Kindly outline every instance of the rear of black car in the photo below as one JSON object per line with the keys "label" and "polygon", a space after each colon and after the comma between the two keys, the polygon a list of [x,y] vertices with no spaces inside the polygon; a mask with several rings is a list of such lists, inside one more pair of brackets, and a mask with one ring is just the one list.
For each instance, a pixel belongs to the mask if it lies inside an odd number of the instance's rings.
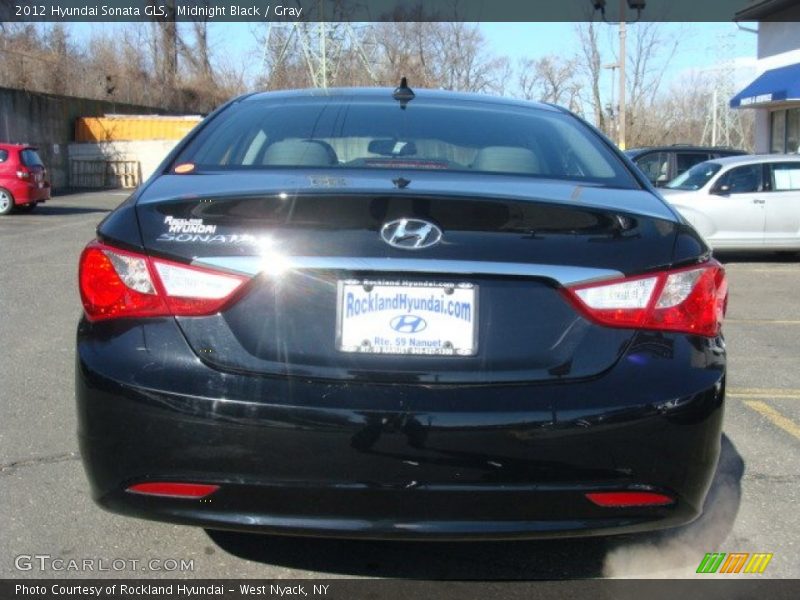
{"label": "rear of black car", "polygon": [[78,328],[77,391],[82,455],[96,501],[115,512],[210,527],[311,535],[461,539],[580,535],[642,530],[685,523],[698,516],[719,455],[726,357],[719,329],[726,296],[724,274],[698,235],[667,207],[603,138],[572,116],[555,108],[429,91],[400,104],[387,90],[262,94],[236,101],[211,118],[175,151],[155,177],[106,219],[81,257],[80,284],[85,313]]}

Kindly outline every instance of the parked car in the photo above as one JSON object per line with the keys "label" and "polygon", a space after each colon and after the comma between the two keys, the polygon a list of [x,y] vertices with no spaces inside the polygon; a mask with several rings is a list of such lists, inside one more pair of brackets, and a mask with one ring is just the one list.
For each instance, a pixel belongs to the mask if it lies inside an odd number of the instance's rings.
{"label": "parked car", "polygon": [[639,148],[626,150],[626,154],[641,170],[654,186],[661,187],[696,164],[712,159],[730,156],[743,155],[747,152],[730,148],[681,145]]}
{"label": "parked car", "polygon": [[758,155],[724,158],[699,164],[671,182],[662,190],[666,198],[698,231],[714,249],[763,250],[800,250],[800,155]]}
{"label": "parked car", "polygon": [[50,199],[50,184],[45,167],[35,147],[23,144],[14,144],[0,143],[0,215],[6,215],[16,209],[23,210],[32,210],[37,204]]}
{"label": "parked car", "polygon": [[113,512],[205,527],[288,534],[381,538],[456,539],[570,536],[641,531],[688,523],[700,514],[720,452],[726,361],[720,330],[727,296],[725,274],[700,236],[677,215],[606,138],[567,111],[547,105],[454,92],[414,91],[403,85],[396,89],[357,89],[258,93],[238,98],[215,112],[175,149],[152,177],[104,220],[80,257],[79,284],[84,310],[78,329],[76,381],[81,453],[96,502]]}

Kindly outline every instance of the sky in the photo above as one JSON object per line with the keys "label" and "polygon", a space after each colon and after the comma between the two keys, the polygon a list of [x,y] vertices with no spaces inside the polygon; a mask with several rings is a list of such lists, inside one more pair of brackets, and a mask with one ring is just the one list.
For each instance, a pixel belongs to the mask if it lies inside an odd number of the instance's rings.
{"label": "sky", "polygon": [[[659,23],[664,36],[674,36],[679,42],[678,49],[668,68],[666,79],[670,79],[699,67],[709,67],[725,59],[724,46],[726,42],[732,58],[740,58],[739,62],[755,61],[757,36],[752,33],[741,31],[733,22],[723,23]],[[576,23],[485,23],[480,26],[486,39],[495,52],[513,59],[528,56],[539,56],[549,54],[568,56],[579,51],[577,38],[574,32]],[[618,26],[602,24],[600,39],[609,62],[613,60],[612,52],[616,53],[619,43]],[[630,35],[637,25],[629,23],[627,27]]]}
{"label": "sky", "polygon": [[[666,23],[658,23],[663,37],[678,40],[676,52],[665,69],[661,91],[666,91],[671,85],[678,85],[693,72],[718,68],[727,63],[732,63],[734,67],[732,74],[736,91],[746,86],[755,76],[757,37],[754,33],[741,30],[733,23]],[[539,57],[550,54],[563,57],[571,56],[580,51],[575,31],[576,23],[482,23],[481,29],[492,50],[498,54],[508,56],[514,62],[526,57]],[[604,64],[615,63],[619,48],[619,28],[615,25],[600,24],[600,41]],[[611,70],[605,70],[601,81],[602,95],[608,98],[611,86]],[[627,24],[629,41],[638,24]],[[631,51],[630,40],[627,51]]]}
{"label": "sky", "polygon": [[[757,36],[753,33],[741,30],[733,23],[667,23],[659,23],[662,35],[679,40],[677,51],[664,73],[663,90],[678,82],[694,70],[711,69],[728,61],[733,61],[736,87],[744,87],[754,76]],[[508,56],[515,65],[522,58],[537,58],[551,54],[563,57],[571,56],[580,51],[575,30],[576,23],[479,23],[489,50],[494,54]],[[214,23],[209,26],[212,50],[220,57],[236,62],[250,65],[249,74],[254,79],[260,67],[261,53],[254,34],[257,27],[266,32],[266,25],[251,23]],[[618,46],[618,26],[601,24],[601,49],[605,63],[614,62]],[[91,35],[91,31],[113,31],[117,24],[76,24],[74,31],[77,36]],[[611,88],[611,70],[604,72],[603,88]],[[628,24],[630,36],[638,24]]]}

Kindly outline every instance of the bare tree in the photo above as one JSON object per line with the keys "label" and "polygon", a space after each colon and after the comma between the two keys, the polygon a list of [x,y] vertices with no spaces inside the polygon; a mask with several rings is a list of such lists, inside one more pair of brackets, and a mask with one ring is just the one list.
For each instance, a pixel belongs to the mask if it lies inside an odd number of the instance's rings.
{"label": "bare tree", "polygon": [[660,24],[651,22],[637,24],[629,29],[632,45],[627,54],[627,115],[626,122],[628,142],[632,147],[644,145],[644,139],[649,136],[649,131],[659,129],[658,113],[652,109],[657,100],[664,74],[678,47],[678,39],[666,36],[663,32]]}
{"label": "bare tree", "polygon": [[432,31],[433,37],[432,59],[428,63],[428,68],[443,88],[455,90],[488,93],[502,93],[506,85],[509,71],[507,58],[494,56],[487,49],[485,40],[477,25],[460,22],[436,23]]}
{"label": "bare tree", "polygon": [[553,55],[549,55],[538,59],[522,59],[519,64],[519,71],[518,84],[522,97],[529,100],[535,100],[552,103],[564,106],[575,112],[582,113],[581,90],[581,85],[576,76],[578,59],[566,59]]}
{"label": "bare tree", "polygon": [[177,38],[179,57],[182,63],[179,80],[176,84],[177,91],[180,95],[180,103],[185,106],[193,106],[198,112],[208,112],[233,94],[243,92],[242,68],[236,69],[229,61],[223,69],[219,64],[215,65],[207,21],[193,21],[190,25],[190,35],[178,34]]}
{"label": "bare tree", "polygon": [[[754,121],[752,111],[730,109],[725,98],[719,98],[719,89],[724,89],[723,74],[710,71],[696,71],[674,83],[667,92],[656,99],[652,106],[652,112],[660,117],[652,125],[640,132],[642,145],[685,143],[705,145],[717,144],[752,150]],[[715,119],[718,133],[716,139],[711,138]],[[716,115],[714,110],[716,100]]]}
{"label": "bare tree", "polygon": [[512,72],[508,59],[491,53],[477,25],[463,22],[407,22],[377,24],[375,38],[381,50],[381,65],[379,78],[384,84],[395,85],[401,76],[408,76],[413,85],[418,87],[439,88],[463,91],[503,94]]}
{"label": "bare tree", "polygon": [[42,41],[46,36],[44,32],[45,26],[31,23],[4,23],[0,38],[0,85],[29,90],[37,90],[47,83],[42,78],[42,65],[51,64],[55,60],[46,50]]}
{"label": "bare tree", "polygon": [[575,31],[580,45],[578,71],[583,77],[585,83],[583,87],[588,95],[588,103],[593,112],[595,125],[600,129],[608,133],[600,85],[603,62],[598,40],[599,36],[598,25],[591,21],[576,25]]}
{"label": "bare tree", "polygon": [[165,4],[167,19],[154,18],[153,25],[155,32],[150,46],[155,67],[162,85],[164,100],[170,105],[175,103],[175,93],[178,70],[178,49],[180,45],[178,34],[178,23],[174,20],[175,14],[175,0],[166,0]]}
{"label": "bare tree", "polygon": [[408,76],[416,87],[438,88],[443,83],[438,80],[431,67],[434,52],[433,41],[433,33],[437,23],[409,21],[394,23],[375,23],[375,38],[378,45],[382,63],[379,69],[379,79],[383,85],[395,85],[401,76]]}
{"label": "bare tree", "polygon": [[[659,23],[641,22],[629,27],[627,33],[629,42],[626,57],[626,120],[627,144],[632,147],[643,145],[649,140],[665,135],[658,111],[653,109],[658,100],[664,74],[678,47],[678,38],[666,35]],[[580,46],[578,70],[581,74],[586,95],[585,100],[593,111],[596,125],[610,135],[612,124],[606,116],[601,81],[604,60],[599,41],[599,26],[595,23],[587,22],[575,26]],[[615,64],[619,65],[619,58],[614,52],[614,44],[611,45]]]}
{"label": "bare tree", "polygon": [[375,27],[344,22],[302,23],[286,26],[271,25],[266,29],[259,29],[254,32],[258,45],[263,49],[262,58],[263,72],[258,85],[268,89],[282,89],[302,87],[321,87],[367,85],[376,85],[375,71],[380,61],[376,55]]}
{"label": "bare tree", "polygon": [[327,57],[327,85],[396,85],[402,75],[408,77],[412,86],[503,94],[511,74],[508,59],[491,54],[477,25],[457,22],[406,21],[394,23],[378,23],[357,27],[344,23],[328,23],[312,36],[301,25],[295,29],[273,28],[267,37],[257,32],[257,40],[264,49],[265,76],[260,85],[271,89],[320,85],[317,71],[321,68],[317,49],[311,43],[322,35],[326,37]]}
{"label": "bare tree", "polygon": [[214,71],[211,64],[211,54],[208,35],[208,25],[207,21],[193,21],[191,24],[193,32],[194,44],[187,44],[184,40],[179,38],[181,51],[183,59],[189,63],[194,74],[206,84],[214,85]]}
{"label": "bare tree", "polygon": [[159,75],[155,67],[154,57],[157,50],[153,49],[155,42],[152,30],[140,24],[133,24],[129,26],[115,28],[113,32],[98,31],[93,34],[87,44],[87,52],[83,64],[85,75],[81,83],[83,96],[99,98],[119,102],[156,106],[171,107],[167,100],[172,94],[165,94],[164,86],[159,84]]}

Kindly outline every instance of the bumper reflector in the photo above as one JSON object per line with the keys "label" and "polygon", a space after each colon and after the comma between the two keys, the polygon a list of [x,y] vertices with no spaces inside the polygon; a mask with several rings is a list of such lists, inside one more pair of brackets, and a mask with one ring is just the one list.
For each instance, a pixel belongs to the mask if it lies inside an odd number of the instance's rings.
{"label": "bumper reflector", "polygon": [[169,482],[146,482],[133,485],[127,488],[127,492],[144,495],[179,498],[196,499],[205,497],[215,492],[219,489],[219,485],[189,483]]}
{"label": "bumper reflector", "polygon": [[599,506],[606,507],[628,507],[651,506],[661,506],[673,504],[676,501],[672,497],[662,494],[651,492],[626,491],[624,492],[603,492],[587,493],[586,496],[590,501]]}

